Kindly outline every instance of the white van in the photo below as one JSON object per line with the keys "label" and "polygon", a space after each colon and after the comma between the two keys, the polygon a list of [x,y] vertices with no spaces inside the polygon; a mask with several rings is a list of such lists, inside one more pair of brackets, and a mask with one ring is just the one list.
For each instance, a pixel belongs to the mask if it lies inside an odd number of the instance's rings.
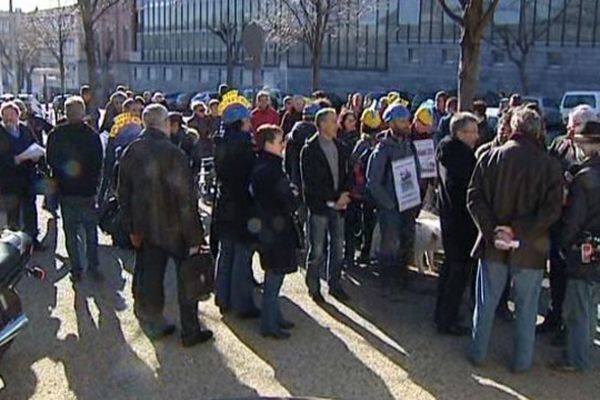
{"label": "white van", "polygon": [[568,115],[571,110],[579,105],[586,104],[593,108],[597,113],[600,118],[600,91],[571,91],[565,93],[562,99],[560,106],[560,110],[562,118],[566,125],[568,121]]}

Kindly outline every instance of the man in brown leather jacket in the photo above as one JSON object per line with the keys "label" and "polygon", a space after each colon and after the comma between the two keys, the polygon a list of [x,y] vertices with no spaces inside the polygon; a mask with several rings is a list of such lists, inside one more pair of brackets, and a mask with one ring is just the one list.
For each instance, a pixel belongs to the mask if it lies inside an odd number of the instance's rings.
{"label": "man in brown leather jacket", "polygon": [[473,321],[473,339],[469,353],[470,360],[475,364],[481,364],[486,357],[495,311],[507,280],[512,277],[516,309],[516,341],[512,370],[518,372],[529,369],[532,364],[538,302],[543,274],[549,251],[549,228],[560,218],[562,199],[562,178],[560,165],[548,155],[540,144],[542,132],[542,117],[533,110],[521,109],[516,112],[511,121],[513,133],[507,143],[488,152],[478,161],[467,194],[468,208],[479,230],[479,235],[472,255],[480,260],[477,276],[477,298]]}

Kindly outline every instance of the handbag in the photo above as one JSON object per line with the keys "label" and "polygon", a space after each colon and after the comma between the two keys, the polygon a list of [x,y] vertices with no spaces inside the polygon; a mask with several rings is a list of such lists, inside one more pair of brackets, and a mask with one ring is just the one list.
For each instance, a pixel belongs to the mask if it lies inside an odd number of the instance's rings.
{"label": "handbag", "polygon": [[210,295],[214,290],[215,282],[215,270],[214,259],[208,246],[202,246],[198,252],[185,258],[182,262],[180,267],[181,271],[184,292],[185,298],[191,302],[207,300]]}
{"label": "handbag", "polygon": [[123,249],[132,249],[133,247],[130,240],[128,232],[126,232],[123,226],[121,211],[116,197],[112,197],[101,205],[98,211],[99,228],[105,233],[111,236],[114,245]]}

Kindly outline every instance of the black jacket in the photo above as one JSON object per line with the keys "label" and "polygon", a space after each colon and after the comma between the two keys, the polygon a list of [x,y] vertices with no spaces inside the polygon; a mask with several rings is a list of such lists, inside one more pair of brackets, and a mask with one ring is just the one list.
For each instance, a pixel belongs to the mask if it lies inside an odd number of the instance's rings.
{"label": "black jacket", "polygon": [[281,126],[282,129],[286,135],[291,132],[292,129],[296,123],[302,121],[303,116],[302,112],[297,112],[295,111],[291,112],[287,111],[284,115],[282,119]]}
{"label": "black jacket", "polygon": [[[545,268],[549,250],[549,229],[560,218],[562,205],[562,176],[558,162],[551,158],[541,146],[532,139],[515,134],[513,139],[483,155],[476,165],[468,190],[467,199],[468,208],[479,230],[479,235],[473,253],[474,258],[485,258],[491,261],[507,263],[514,267],[536,269]],[[494,245],[495,227],[507,225],[511,227],[520,243],[519,249],[509,252],[497,250]]]}
{"label": "black jacket", "polygon": [[247,242],[252,242],[254,238],[248,227],[248,223],[253,215],[253,201],[249,192],[250,178],[256,158],[251,134],[247,132],[242,132],[230,130],[226,130],[223,135],[217,142],[215,153],[215,169],[217,181],[217,197],[213,217],[213,221],[218,237]]}
{"label": "black jacket", "polygon": [[575,176],[570,186],[568,200],[561,219],[556,230],[559,241],[567,260],[567,273],[570,278],[581,279],[600,282],[600,263],[586,264],[581,264],[581,254],[579,246],[584,238],[584,233],[586,232],[600,238],[600,156],[596,156],[582,163],[580,171]]}
{"label": "black jacket", "polygon": [[315,124],[310,121],[300,121],[294,125],[291,132],[287,136],[287,141],[285,155],[285,170],[292,182],[299,188],[301,188],[300,154],[307,140],[315,134],[317,130]]}
{"label": "black jacket", "polygon": [[35,164],[31,162],[27,162],[16,165],[14,161],[14,157],[20,154],[35,142],[32,132],[25,124],[19,122],[20,137],[16,139],[9,134],[0,123],[0,195],[7,194],[27,195],[31,194],[33,183],[35,168]]}
{"label": "black jacket", "polygon": [[337,190],[334,187],[334,181],[328,161],[319,143],[318,132],[307,141],[301,152],[301,164],[302,186],[305,202],[311,212],[323,215],[333,208],[328,206],[327,202],[336,202],[340,197],[343,192],[349,192],[350,187],[348,178],[347,169],[348,164],[343,147],[335,140],[338,152],[339,175],[338,182],[339,182]]}
{"label": "black jacket", "polygon": [[200,220],[191,171],[187,158],[183,152],[172,144],[168,137],[163,132],[153,129],[146,129],[138,140],[132,143],[125,151],[120,162],[118,190],[118,198],[125,230],[129,233],[141,234],[145,243],[151,244],[179,257],[184,256],[187,249],[204,243],[204,235]]}
{"label": "black jacket", "polygon": [[469,183],[476,161],[473,150],[457,138],[446,136],[439,144],[436,153],[440,215],[441,219],[443,240],[446,258],[452,261],[464,261],[468,260],[477,236],[477,229],[467,209],[466,196]]}
{"label": "black jacket", "polygon": [[257,214],[261,222],[261,228],[258,234],[260,246],[261,264],[265,269],[283,273],[291,273],[297,270],[298,261],[296,251],[300,244],[300,240],[298,236],[293,214],[299,205],[299,198],[294,192],[290,181],[285,174],[282,167],[282,158],[266,152],[260,152],[252,173],[250,190],[255,202]]}
{"label": "black jacket", "polygon": [[102,160],[103,152],[100,137],[90,126],[82,122],[77,124],[67,124],[56,127],[49,135],[47,146],[47,160],[53,172],[53,177],[58,185],[58,194],[65,196],[76,196],[89,197],[96,196],[102,169]]}

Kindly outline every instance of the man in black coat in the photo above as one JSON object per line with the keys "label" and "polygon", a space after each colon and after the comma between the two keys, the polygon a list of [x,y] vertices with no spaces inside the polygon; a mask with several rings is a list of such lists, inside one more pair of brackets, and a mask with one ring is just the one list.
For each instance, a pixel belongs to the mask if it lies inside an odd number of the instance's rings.
{"label": "man in black coat", "polygon": [[71,279],[75,282],[81,281],[82,266],[79,248],[80,235],[79,228],[83,228],[85,232],[85,248],[88,264],[88,271],[94,279],[101,281],[102,277],[99,271],[96,205],[97,190],[102,169],[102,146],[99,136],[90,126],[84,123],[85,113],[85,103],[79,96],[69,97],[65,103],[65,108],[67,123],[56,128],[49,134],[47,149],[47,159],[56,181],[60,203],[67,248],[71,266]]}
{"label": "man in black coat", "polygon": [[[36,198],[34,189],[35,167],[36,160],[29,159],[22,153],[35,143],[34,137],[30,129],[24,124],[19,122],[20,110],[17,104],[13,102],[5,102],[0,110],[2,121],[0,125],[0,190],[1,206],[6,215],[8,228],[14,230],[24,230],[34,241],[36,249],[44,250],[37,240],[38,231],[37,222]],[[22,215],[23,224],[20,223]]]}
{"label": "man in black coat", "polygon": [[569,189],[568,201],[557,229],[557,234],[562,252],[566,259],[567,282],[563,316],[567,334],[565,361],[554,366],[562,372],[587,371],[592,368],[598,306],[600,302],[600,253],[597,248],[600,234],[600,122],[588,121],[578,132],[571,135],[573,142],[579,147],[582,159],[578,164],[580,170],[575,175]]}
{"label": "man in black coat", "polygon": [[282,156],[284,145],[283,131],[277,126],[271,125],[262,125],[257,132],[259,150],[257,161],[252,173],[250,191],[254,199],[258,216],[261,222],[261,228],[258,235],[260,245],[259,249],[262,267],[266,269],[261,317],[261,335],[272,337],[276,339],[287,339],[291,335],[282,329],[292,329],[293,324],[283,319],[278,302],[278,295],[286,274],[294,273],[298,268],[297,250],[300,244],[299,231],[295,224],[294,213],[299,205],[299,194],[283,171]]}
{"label": "man in black coat", "polygon": [[285,166],[285,170],[292,182],[299,188],[301,188],[300,155],[300,153],[307,140],[313,136],[317,130],[314,120],[317,113],[321,107],[313,103],[305,105],[303,112],[303,120],[296,123],[289,134],[287,134],[285,157],[284,162]]}
{"label": "man in black coat", "polygon": [[169,138],[168,113],[164,106],[156,104],[147,107],[142,116],[145,128],[140,138],[128,147],[121,160],[119,175],[118,197],[125,229],[129,234],[136,253],[136,262],[133,282],[134,312],[146,334],[153,340],[174,333],[174,325],[167,323],[163,317],[164,299],[163,281],[168,260],[174,259],[177,269],[179,309],[182,328],[181,337],[184,346],[188,347],[212,339],[212,332],[201,329],[197,316],[198,302],[189,300],[185,294],[181,263],[184,258],[195,253],[205,240],[193,187],[193,179],[187,158],[183,152],[172,144]]}
{"label": "man in black coat", "polygon": [[309,242],[306,283],[310,294],[314,301],[320,304],[325,301],[320,292],[320,279],[321,269],[325,264],[325,256],[324,247],[327,236],[329,239],[328,261],[329,267],[329,293],[339,300],[348,300],[348,296],[340,284],[343,255],[344,225],[343,214],[350,202],[349,183],[347,176],[347,161],[344,156],[344,151],[336,139],[338,129],[336,111],[331,108],[326,108],[319,111],[316,116],[316,122],[318,133],[308,140],[301,153],[301,163],[302,185],[305,201],[309,211],[308,222]]}
{"label": "man in black coat", "polygon": [[446,136],[439,144],[436,153],[441,226],[445,255],[445,260],[439,278],[435,319],[438,330],[441,334],[459,335],[468,334],[470,329],[459,326],[459,310],[463,293],[475,264],[474,260],[469,256],[477,235],[477,230],[467,209],[466,196],[469,183],[476,161],[474,154],[474,149],[479,139],[477,121],[476,117],[469,113],[457,113],[452,118],[450,125],[450,136]]}

